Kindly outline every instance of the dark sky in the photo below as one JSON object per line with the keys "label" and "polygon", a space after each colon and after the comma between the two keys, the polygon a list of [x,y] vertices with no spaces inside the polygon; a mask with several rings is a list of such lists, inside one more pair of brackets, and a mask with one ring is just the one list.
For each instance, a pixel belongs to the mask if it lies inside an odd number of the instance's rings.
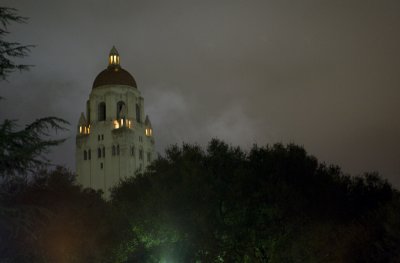
{"label": "dark sky", "polygon": [[247,148],[254,143],[262,145],[278,142],[300,144],[322,161],[340,165],[347,173],[358,174],[364,171],[378,171],[399,188],[400,181],[400,0],[312,0],[239,1],[115,0],[59,1],[3,0],[2,5],[18,8],[20,14],[31,18],[27,24],[11,26],[9,40],[38,45],[23,62],[36,65],[30,72],[14,73],[7,82],[1,82],[0,95],[8,99],[0,103],[1,118],[19,119],[22,124],[40,117],[54,115],[71,121],[71,131],[62,135],[70,138],[64,145],[55,149],[51,155],[54,162],[65,165],[74,170],[75,126],[88,98],[94,78],[106,66],[108,52],[114,44],[120,52],[122,66],[134,75],[145,100],[145,111],[149,114],[155,131],[157,151],[161,153],[168,144],[183,142],[196,142],[203,145],[214,136]]}

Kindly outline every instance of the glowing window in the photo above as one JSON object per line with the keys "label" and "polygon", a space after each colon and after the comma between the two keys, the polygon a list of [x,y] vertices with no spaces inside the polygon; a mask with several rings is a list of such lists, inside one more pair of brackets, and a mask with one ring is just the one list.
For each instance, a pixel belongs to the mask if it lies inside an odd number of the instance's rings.
{"label": "glowing window", "polygon": [[116,120],[114,120],[113,124],[114,122],[114,128],[117,129],[120,127],[119,122]]}
{"label": "glowing window", "polygon": [[148,136],[152,136],[152,129],[148,128],[146,128],[145,131],[145,135]]}

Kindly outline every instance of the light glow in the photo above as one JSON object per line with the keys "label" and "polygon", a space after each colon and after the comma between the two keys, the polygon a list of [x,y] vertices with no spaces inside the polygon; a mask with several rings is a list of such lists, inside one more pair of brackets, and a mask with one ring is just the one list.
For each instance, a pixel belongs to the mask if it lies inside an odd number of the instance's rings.
{"label": "light glow", "polygon": [[113,121],[113,125],[114,129],[118,129],[124,127],[131,128],[129,129],[133,128],[133,122],[131,120],[127,119],[116,119]]}
{"label": "light glow", "polygon": [[145,131],[145,135],[148,136],[152,136],[152,129],[150,128],[146,128]]}
{"label": "light glow", "polygon": [[117,129],[120,127],[120,126],[117,120],[115,120],[114,123],[114,128]]}

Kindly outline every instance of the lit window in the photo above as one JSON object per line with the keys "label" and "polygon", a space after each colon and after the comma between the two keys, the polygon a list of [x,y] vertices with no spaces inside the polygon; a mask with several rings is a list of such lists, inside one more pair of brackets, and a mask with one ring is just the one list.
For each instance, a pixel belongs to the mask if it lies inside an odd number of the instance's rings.
{"label": "lit window", "polygon": [[115,120],[114,123],[114,128],[117,129],[119,128],[119,124],[117,120]]}
{"label": "lit window", "polygon": [[148,136],[152,136],[152,129],[150,128],[146,128],[145,131],[145,135]]}
{"label": "lit window", "polygon": [[82,126],[79,126],[79,133],[82,134]]}

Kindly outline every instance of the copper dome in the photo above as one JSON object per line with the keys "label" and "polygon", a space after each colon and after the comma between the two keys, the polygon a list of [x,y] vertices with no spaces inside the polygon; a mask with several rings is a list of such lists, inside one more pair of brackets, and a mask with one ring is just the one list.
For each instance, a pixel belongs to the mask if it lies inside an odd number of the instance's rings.
{"label": "copper dome", "polygon": [[104,70],[98,74],[94,81],[93,85],[93,89],[105,85],[125,85],[137,88],[137,85],[135,80],[131,74],[125,70],[121,68],[120,63],[118,51],[113,47],[109,54],[109,66]]}
{"label": "copper dome", "polygon": [[93,89],[100,86],[107,85],[127,85],[132,87],[137,88],[137,85],[135,80],[131,74],[125,70],[121,68],[113,67],[109,66],[109,67],[98,74],[94,81],[93,85]]}

